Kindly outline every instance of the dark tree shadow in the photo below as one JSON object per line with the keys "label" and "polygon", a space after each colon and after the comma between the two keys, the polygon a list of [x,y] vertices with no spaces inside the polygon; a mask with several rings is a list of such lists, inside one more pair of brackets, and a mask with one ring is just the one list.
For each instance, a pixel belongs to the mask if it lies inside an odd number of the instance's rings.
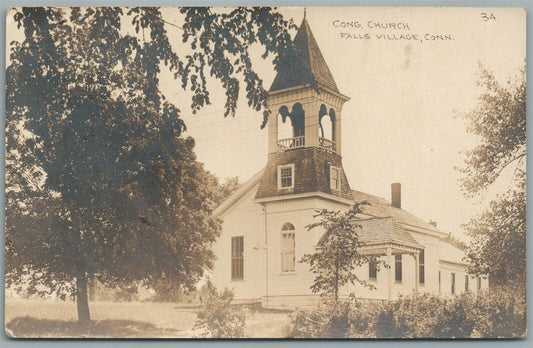
{"label": "dark tree shadow", "polygon": [[179,335],[178,330],[174,330],[162,329],[152,324],[144,322],[128,320],[102,320],[98,321],[94,320],[88,323],[83,323],[76,321],[41,319],[26,316],[15,318],[6,325],[6,334],[11,337],[22,338],[72,338],[77,337],[82,338],[156,338],[175,337]]}

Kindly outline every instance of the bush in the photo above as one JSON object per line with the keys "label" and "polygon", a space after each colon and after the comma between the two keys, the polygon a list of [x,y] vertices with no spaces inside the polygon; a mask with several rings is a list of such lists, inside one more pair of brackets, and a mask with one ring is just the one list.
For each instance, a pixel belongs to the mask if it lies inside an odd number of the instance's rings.
{"label": "bush", "polygon": [[477,298],[476,305],[476,324],[473,331],[476,337],[491,338],[514,337],[525,337],[527,328],[526,315],[526,297],[525,292],[521,292],[515,293],[510,290],[501,290],[485,293]]}
{"label": "bush", "polygon": [[246,317],[246,311],[239,307],[232,306],[231,302],[233,299],[233,292],[227,289],[222,292],[218,292],[212,283],[208,282],[201,291],[206,294],[202,298],[203,305],[198,314],[198,319],[194,327],[201,331],[201,337],[222,338],[239,338],[244,336],[244,332]]}
{"label": "bush", "polygon": [[394,301],[377,303],[364,303],[357,301],[333,303],[326,301],[313,310],[295,312],[293,319],[293,333],[294,337],[317,338],[339,338],[343,337],[358,338],[469,338],[524,337],[526,330],[526,316],[525,293],[516,294],[510,291],[494,291],[476,294],[466,293],[453,297],[442,297],[430,294],[403,296]]}
{"label": "bush", "polygon": [[442,320],[441,316],[442,302],[440,298],[428,294],[424,294],[416,297],[412,296],[400,297],[398,300],[375,305],[376,317],[374,327],[376,337],[381,338],[406,338],[429,337],[433,336],[433,329],[438,322]]}
{"label": "bush", "polygon": [[318,305],[317,309],[309,310],[297,310],[293,315],[292,336],[298,338],[342,338],[347,337],[350,331],[350,322],[349,318],[350,308],[350,304],[344,302],[324,301]]}

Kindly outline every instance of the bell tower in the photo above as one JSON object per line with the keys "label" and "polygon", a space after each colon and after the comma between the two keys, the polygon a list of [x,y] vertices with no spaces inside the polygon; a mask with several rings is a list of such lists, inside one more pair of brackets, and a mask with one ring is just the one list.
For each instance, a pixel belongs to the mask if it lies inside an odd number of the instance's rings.
{"label": "bell tower", "polygon": [[352,194],[342,166],[341,147],[341,113],[343,105],[350,98],[340,93],[333,77],[324,59],[305,16],[293,41],[294,54],[280,57],[281,64],[268,94],[268,104],[271,111],[268,126],[268,161],[255,198],[262,201],[270,198],[275,199],[297,197],[316,194],[332,198],[351,200]]}

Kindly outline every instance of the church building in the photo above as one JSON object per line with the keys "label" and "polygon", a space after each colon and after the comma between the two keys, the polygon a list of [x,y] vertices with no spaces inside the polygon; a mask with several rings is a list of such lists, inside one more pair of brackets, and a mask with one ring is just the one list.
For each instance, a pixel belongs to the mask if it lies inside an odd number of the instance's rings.
{"label": "church building", "polygon": [[354,292],[358,298],[370,300],[392,300],[403,294],[430,292],[445,296],[488,288],[488,279],[468,275],[464,252],[444,241],[448,234],[438,229],[435,222],[426,222],[401,208],[401,186],[398,182],[391,185],[391,201],[351,189],[342,164],[342,106],[351,99],[340,92],[305,18],[292,42],[297,55],[285,63],[274,80],[268,95],[268,104],[272,112],[268,125],[268,161],[265,167],[223,202],[213,213],[223,220],[222,233],[213,247],[217,259],[210,279],[217,287],[233,289],[236,303],[259,303],[266,308],[290,308],[313,305],[320,297],[309,289],[315,277],[307,264],[299,262],[304,254],[313,253],[322,233],[316,229],[309,231],[305,227],[314,222],[315,209],[348,210],[356,202],[368,201],[370,205],[363,207],[364,213],[357,222],[362,228],[357,231],[365,245],[361,251],[386,262],[390,267],[377,270],[374,264],[366,264],[356,270],[359,277],[376,285],[373,291],[358,284],[345,286],[340,294],[343,298]]}

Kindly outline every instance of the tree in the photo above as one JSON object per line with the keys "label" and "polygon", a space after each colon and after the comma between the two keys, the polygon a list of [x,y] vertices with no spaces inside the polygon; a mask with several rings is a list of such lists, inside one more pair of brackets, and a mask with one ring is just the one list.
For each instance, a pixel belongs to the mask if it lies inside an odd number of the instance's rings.
{"label": "tree", "polygon": [[[63,298],[70,294],[76,298],[79,321],[90,321],[87,294],[87,281],[94,278],[106,286],[136,281],[149,285],[164,277],[183,288],[191,288],[212,263],[214,256],[209,247],[220,231],[220,222],[210,215],[217,198],[205,183],[211,178],[194,155],[194,139],[181,136],[185,128],[178,107],[167,101],[159,88],[159,76],[165,68],[192,93],[192,108],[194,112],[210,102],[206,76],[210,75],[220,81],[226,93],[225,116],[234,114],[239,94],[240,79],[244,80],[248,104],[256,110],[263,110],[263,125],[267,118],[266,95],[261,79],[254,72],[249,53],[249,46],[257,42],[265,48],[264,57],[273,52],[288,54],[293,51],[288,30],[292,25],[272,8],[238,8],[213,14],[210,8],[184,8],[179,10],[184,17],[182,40],[192,48],[181,59],[170,42],[167,28],[175,25],[164,20],[158,8],[107,8],[23,8],[15,11],[13,18],[24,31],[24,41],[12,43],[7,71],[6,166],[6,286],[28,277],[29,287],[40,293],[53,292]],[[128,33],[128,20],[137,34]]]}
{"label": "tree", "polygon": [[354,272],[356,268],[370,262],[376,262],[376,267],[383,265],[383,261],[376,260],[370,255],[361,254],[359,250],[364,244],[359,238],[357,230],[362,227],[355,222],[356,215],[362,213],[361,206],[369,203],[356,203],[349,211],[333,211],[326,209],[318,210],[314,217],[320,220],[307,226],[308,231],[318,228],[324,232],[316,247],[317,251],[311,254],[305,254],[299,262],[308,263],[312,272],[317,275],[311,288],[313,293],[321,293],[325,295],[332,295],[337,303],[340,288],[348,283],[355,284],[356,282],[372,289],[373,285],[359,278]]}
{"label": "tree", "polygon": [[462,186],[466,195],[470,197],[483,194],[505,172],[511,172],[512,178],[504,193],[490,203],[489,209],[480,216],[472,219],[465,225],[471,240],[467,250],[467,255],[470,260],[473,272],[490,275],[491,285],[506,285],[513,284],[525,287],[526,275],[526,174],[525,167],[526,151],[526,69],[524,64],[519,76],[503,85],[497,81],[492,72],[480,65],[481,77],[478,83],[484,90],[480,97],[477,107],[463,116],[469,123],[467,130],[480,138],[480,144],[466,153],[465,166],[461,170],[464,175]]}

